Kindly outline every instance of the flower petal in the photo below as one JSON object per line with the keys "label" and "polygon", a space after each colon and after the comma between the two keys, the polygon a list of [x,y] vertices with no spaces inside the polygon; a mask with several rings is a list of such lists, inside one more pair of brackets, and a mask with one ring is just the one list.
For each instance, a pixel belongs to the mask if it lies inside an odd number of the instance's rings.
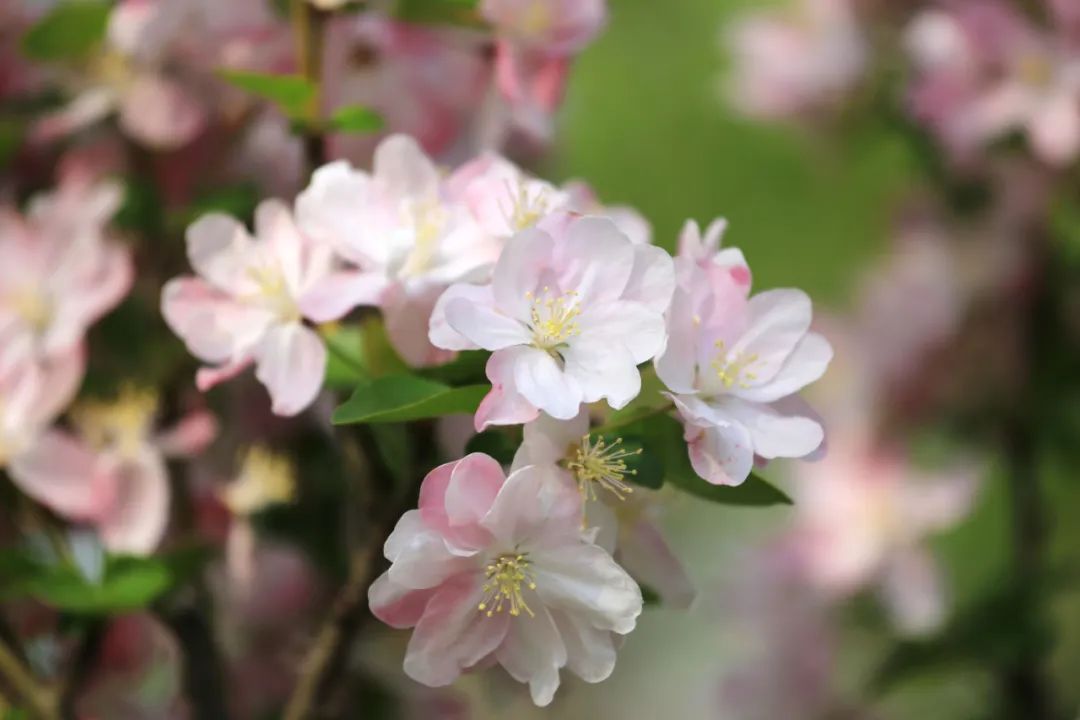
{"label": "flower petal", "polygon": [[326,350],[320,338],[315,332],[299,323],[290,323],[273,327],[267,334],[256,350],[256,377],[269,391],[272,401],[272,409],[275,414],[289,416],[297,414],[312,403],[320,390],[325,372]]}

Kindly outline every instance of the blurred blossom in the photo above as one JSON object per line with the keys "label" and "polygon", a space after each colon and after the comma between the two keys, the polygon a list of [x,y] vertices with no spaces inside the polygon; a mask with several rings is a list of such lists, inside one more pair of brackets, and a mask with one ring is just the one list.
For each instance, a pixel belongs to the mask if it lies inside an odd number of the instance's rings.
{"label": "blurred blossom", "polygon": [[615,664],[615,636],[631,632],[642,609],[641,593],[631,577],[581,531],[581,499],[576,489],[531,466],[517,470],[506,477],[497,462],[483,454],[475,454],[438,467],[426,477],[420,491],[419,509],[404,514],[386,543],[385,552],[393,565],[371,588],[368,596],[373,614],[395,628],[415,627],[405,659],[404,671],[415,680],[434,687],[451,684],[463,671],[495,661],[515,679],[529,684],[533,701],[541,706],[549,705],[560,683],[559,672],[564,666],[588,682],[599,682],[610,676]]}
{"label": "blurred blossom", "polygon": [[133,282],[133,268],[128,251],[107,238],[105,225],[119,206],[123,194],[119,186],[111,182],[91,183],[79,175],[69,175],[54,192],[33,197],[24,216],[11,209],[0,208],[0,368],[21,362],[47,361],[79,352],[86,330],[122,300]]}
{"label": "blurred blossom", "polygon": [[571,218],[564,228],[552,227],[550,233],[535,227],[519,232],[508,242],[495,267],[491,285],[454,285],[441,297],[431,319],[431,339],[437,346],[457,350],[484,348],[493,352],[485,370],[494,387],[476,411],[476,426],[479,431],[491,424],[517,424],[534,420],[541,411],[561,420],[576,417],[582,404],[604,400],[613,408],[622,408],[641,392],[641,379],[637,366],[661,352],[664,344],[663,313],[669,303],[674,282],[672,261],[665,251],[649,245],[634,245],[609,219],[596,217]]}
{"label": "blurred blossom", "polygon": [[1060,36],[1036,28],[1005,3],[988,0],[961,2],[948,9],[934,9],[922,11],[909,26],[905,43],[918,71],[909,99],[915,117],[928,125],[951,153],[963,161],[988,144],[1016,131],[1025,135],[1035,155],[1051,165],[1063,165],[1075,159],[1080,150],[1080,48]]}
{"label": "blurred blossom", "polygon": [[544,414],[523,427],[523,442],[514,456],[513,469],[535,465],[551,473],[557,480],[577,489],[585,506],[583,527],[597,530],[597,543],[612,553],[615,558],[635,579],[657,593],[666,606],[686,609],[694,599],[695,591],[682,563],[669,545],[655,516],[658,505],[656,494],[640,486],[629,485],[636,471],[628,469],[627,460],[640,453],[623,447],[621,439],[608,443],[602,438],[590,438],[588,411],[583,410],[572,420],[557,420]]}
{"label": "blurred blossom", "polygon": [[480,13],[494,28],[496,36],[495,78],[497,88],[509,106],[512,122],[530,137],[544,141],[550,139],[553,114],[561,103],[571,59],[594,39],[606,22],[607,10],[605,0],[483,0],[480,5]]}
{"label": "blurred blossom", "polygon": [[162,292],[162,311],[171,329],[183,339],[192,355],[217,366],[200,369],[196,382],[203,392],[255,365],[257,379],[269,390],[276,415],[296,415],[311,404],[320,390],[325,370],[326,350],[318,334],[303,321],[324,322],[338,319],[352,308],[353,295],[346,292],[347,277],[336,270],[330,248],[315,243],[297,228],[289,208],[277,200],[261,202],[256,212],[254,238],[233,218],[217,213],[204,216],[187,230],[188,259],[199,277],[185,276],[168,281]]}
{"label": "blurred blossom", "polygon": [[862,75],[866,61],[866,45],[850,0],[793,0],[787,9],[752,12],[727,29],[725,38],[732,54],[733,67],[728,90],[732,103],[742,112],[751,116],[767,118],[791,118],[828,107],[843,99]]}
{"label": "blurred blossom", "polygon": [[173,427],[157,433],[153,426],[158,405],[155,393],[125,388],[114,403],[88,402],[76,407],[71,414],[78,436],[57,428],[44,433],[26,451],[13,458],[10,469],[11,478],[22,491],[69,520],[95,526],[108,550],[119,553],[150,554],[158,546],[167,528],[170,503],[166,457],[189,457],[200,452],[216,436],[216,421],[204,411],[192,412]]}
{"label": "blurred blossom", "polygon": [[12,460],[33,447],[39,437],[74,398],[82,381],[85,365],[84,351],[79,349],[58,358],[39,363],[23,362],[0,369],[0,468],[7,466]]}
{"label": "blurred blossom", "polygon": [[182,695],[182,659],[180,646],[170,630],[148,613],[117,616],[108,623],[85,688],[76,701],[77,713],[79,718],[108,718],[112,720],[186,720],[190,715]]}
{"label": "blurred blossom", "polygon": [[703,240],[696,225],[687,225],[680,243],[678,286],[667,317],[668,344],[655,363],[658,377],[664,382],[683,422],[693,468],[703,478],[713,484],[737,485],[746,480],[756,456],[764,459],[811,456],[823,443],[824,431],[816,416],[795,393],[822,376],[832,357],[831,345],[819,334],[809,331],[812,313],[810,297],[796,289],[769,290],[750,298],[750,273],[739,252],[717,251],[723,226],[714,224]]}

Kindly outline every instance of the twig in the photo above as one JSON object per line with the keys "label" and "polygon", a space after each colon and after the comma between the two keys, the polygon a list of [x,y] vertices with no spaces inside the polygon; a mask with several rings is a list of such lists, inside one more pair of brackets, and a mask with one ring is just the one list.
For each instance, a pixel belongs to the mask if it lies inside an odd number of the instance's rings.
{"label": "twig", "polygon": [[622,428],[652,417],[669,412],[674,408],[673,402],[669,401],[659,406],[651,408],[646,408],[640,411],[615,418],[591,430],[591,433],[600,435],[609,433],[614,430]]}
{"label": "twig", "polygon": [[5,642],[0,641],[0,678],[28,705],[32,715],[40,720],[60,720],[59,697],[55,690],[39,682],[19,658],[15,651]]}
{"label": "twig", "polygon": [[290,15],[294,33],[300,73],[310,82],[314,89],[312,96],[305,111],[304,126],[302,133],[305,156],[308,172],[324,163],[326,155],[325,137],[320,128],[320,119],[322,98],[321,85],[325,13],[317,9],[307,0],[290,0]]}

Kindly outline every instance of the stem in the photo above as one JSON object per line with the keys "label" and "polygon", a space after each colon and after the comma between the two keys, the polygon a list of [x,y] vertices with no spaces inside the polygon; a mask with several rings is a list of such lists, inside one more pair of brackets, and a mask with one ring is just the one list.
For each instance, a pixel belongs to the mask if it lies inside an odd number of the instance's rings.
{"label": "stem", "polygon": [[4,642],[0,640],[0,676],[28,706],[33,716],[42,720],[60,720],[58,696],[52,689],[38,682],[31,672],[20,660],[16,653]]}
{"label": "stem", "polygon": [[323,163],[326,157],[325,138],[319,127],[322,97],[323,33],[326,16],[307,0],[290,0],[290,13],[295,39],[300,74],[310,82],[314,90],[303,117],[304,125],[302,133],[305,157],[309,171],[314,169]]}
{"label": "stem", "polygon": [[609,433],[613,431],[658,415],[664,414],[674,409],[674,403],[670,400],[661,405],[653,408],[645,408],[637,412],[617,417],[591,430],[591,434],[601,435]]}

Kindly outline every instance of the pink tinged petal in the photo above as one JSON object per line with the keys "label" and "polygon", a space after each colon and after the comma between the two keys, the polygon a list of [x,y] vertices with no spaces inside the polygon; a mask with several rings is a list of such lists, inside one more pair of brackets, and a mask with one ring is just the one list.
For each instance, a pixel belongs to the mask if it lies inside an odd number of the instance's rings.
{"label": "pink tinged petal", "polygon": [[412,137],[398,134],[389,137],[382,141],[376,149],[373,160],[373,175],[382,188],[395,197],[434,197],[438,194],[439,180],[439,171]]}
{"label": "pink tinged petal", "polygon": [[514,381],[514,369],[521,354],[529,352],[528,348],[521,347],[507,349],[493,353],[486,365],[486,374],[492,385],[492,389],[480,404],[474,418],[475,428],[479,433],[491,425],[512,425],[528,423],[539,416],[540,410],[517,391]]}
{"label": "pink tinged petal", "polygon": [[[586,307],[577,320],[581,331],[579,338],[591,345],[623,346],[628,352],[634,365],[648,361],[663,351],[667,338],[664,320],[661,312],[638,302],[622,300]],[[570,341],[572,347],[575,343],[573,337]]]}
{"label": "pink tinged petal", "polygon": [[606,399],[611,408],[618,409],[624,407],[640,393],[641,385],[640,374],[630,352],[618,344],[591,341],[587,342],[573,342],[563,353],[565,360],[564,376],[582,389],[581,400],[588,403]]}
{"label": "pink tinged petal", "polygon": [[121,99],[120,124],[131,137],[148,146],[166,150],[179,148],[193,139],[204,128],[206,121],[206,113],[196,97],[176,83],[158,75],[143,75],[137,78]]}
{"label": "pink tinged petal", "polygon": [[576,379],[559,367],[558,361],[545,351],[530,347],[523,347],[516,355],[513,368],[513,386],[529,403],[557,419],[570,419],[577,415],[584,397],[583,389]]}
{"label": "pink tinged petal", "polygon": [[34,125],[33,136],[41,142],[50,142],[87,127],[104,119],[112,113],[117,104],[116,93],[110,88],[98,87],[82,92],[64,107],[58,111],[47,114]]}
{"label": "pink tinged petal", "polygon": [[512,472],[506,480],[481,523],[497,541],[510,547],[524,545],[531,549],[542,548],[553,544],[563,546],[578,536],[581,528],[581,497],[575,486],[564,482],[553,469],[540,466],[529,466]]}
{"label": "pink tinged petal", "polygon": [[585,681],[591,683],[598,683],[607,679],[613,671],[616,663],[616,652],[612,632],[592,627],[581,617],[576,614],[554,611],[551,615],[566,648],[567,660],[566,667]]}
{"label": "pink tinged petal", "polygon": [[418,623],[429,601],[437,590],[433,588],[416,590],[395,584],[389,577],[389,573],[383,573],[370,587],[368,593],[369,608],[374,616],[391,627],[399,629],[413,627]]}
{"label": "pink tinged petal", "polygon": [[221,363],[246,354],[261,340],[273,321],[273,315],[265,310],[239,303],[196,278],[182,277],[168,281],[162,292],[162,311],[169,328],[182,339],[190,352],[202,361],[213,363]]}
{"label": "pink tinged petal", "polygon": [[753,466],[754,451],[749,431],[741,425],[734,424],[703,427],[686,424],[684,436],[687,441],[690,460],[695,472],[706,481],[715,485],[738,485],[745,481]]}
{"label": "pink tinged petal", "polygon": [[196,374],[196,386],[200,392],[206,392],[221,383],[232,379],[246,370],[254,363],[254,359],[250,357],[243,357],[235,361],[220,366],[200,368]]}
{"label": "pink tinged petal", "polygon": [[472,343],[486,350],[494,351],[518,345],[528,344],[531,340],[531,334],[524,324],[499,312],[490,306],[474,302],[458,296],[445,304],[445,315],[447,323],[451,328]]}
{"label": "pink tinged petal", "polygon": [[671,548],[658,525],[647,518],[643,517],[625,527],[619,537],[619,556],[621,564],[635,579],[658,592],[665,607],[688,609],[696,596],[696,591],[681,561]]}
{"label": "pink tinged petal", "polygon": [[810,332],[801,339],[772,380],[764,384],[748,388],[732,387],[732,394],[748,401],[771,402],[795,393],[823,376],[833,357],[833,350],[831,345],[821,334]]}
{"label": "pink tinged petal", "polygon": [[515,618],[510,624],[504,640],[497,650],[495,656],[498,661],[516,681],[529,684],[532,701],[541,708],[550,704],[560,684],[559,671],[567,662],[567,650],[558,629],[546,607],[539,605],[533,609],[532,616]]}
{"label": "pink tinged petal", "polygon": [[419,501],[420,511],[426,525],[439,533],[449,542],[461,548],[479,549],[490,543],[491,538],[489,532],[481,526],[481,521],[490,509],[505,480],[505,476],[498,462],[484,454],[473,453],[458,461],[440,466],[427,475],[421,487]]}
{"label": "pink tinged petal", "polygon": [[255,218],[255,233],[259,243],[266,243],[284,279],[291,297],[298,298],[303,289],[304,271],[304,247],[305,241],[293,218],[288,206],[279,200],[272,199],[261,202],[256,209]]}
{"label": "pink tinged petal", "polygon": [[297,220],[302,230],[316,240],[330,245],[347,259],[366,268],[370,265],[381,267],[388,259],[389,245],[384,242],[373,242],[375,234],[367,227],[371,219],[372,187],[370,178],[366,173],[354,169],[345,161],[337,161],[316,169],[306,190],[298,197],[296,205]]}
{"label": "pink tinged petal", "polygon": [[675,293],[666,321],[667,339],[665,348],[655,361],[655,367],[658,376],[671,391],[678,393],[693,393],[696,374],[697,341],[698,329],[694,320],[694,310],[690,293],[679,288]]}
{"label": "pink tinged petal", "polygon": [[643,607],[642,595],[638,586],[626,571],[621,568],[606,551],[597,546],[588,544],[571,544],[532,553],[533,571],[538,592],[544,604],[552,610],[576,616],[583,622],[597,629],[626,634],[633,630]]}
{"label": "pink tinged petal", "polygon": [[481,575],[461,576],[441,586],[427,604],[410,640],[404,662],[404,672],[418,682],[434,687],[449,685],[465,670],[481,662],[495,651],[504,640],[511,620],[509,613],[497,613],[490,617],[478,610],[483,594],[481,588]]}
{"label": "pink tinged petal", "polygon": [[729,350],[729,357],[755,356],[751,371],[755,376],[752,385],[763,384],[773,379],[796,346],[806,334],[811,323],[811,299],[802,291],[793,289],[779,289],[764,292],[752,297],[747,304],[747,328]]}
{"label": "pink tinged petal", "polygon": [[85,374],[86,364],[86,347],[79,345],[64,353],[56,355],[40,365],[41,380],[39,389],[32,407],[28,408],[29,419],[30,424],[40,426],[48,424],[67,408],[79,391]]}
{"label": "pink tinged petal", "polygon": [[272,410],[276,415],[289,416],[297,414],[313,402],[321,387],[325,371],[326,349],[318,335],[312,330],[299,323],[289,323],[271,329],[256,350],[256,376],[269,392],[272,400]]}
{"label": "pink tinged petal", "polygon": [[447,305],[457,300],[488,308],[494,308],[494,299],[490,285],[472,285],[463,283],[452,285],[440,295],[430,316],[428,338],[435,347],[456,351],[479,349],[479,346],[453,328],[448,321],[446,311]]}
{"label": "pink tinged petal", "polygon": [[26,494],[64,517],[78,521],[92,521],[97,519],[112,505],[117,492],[116,479],[101,463],[98,456],[76,439],[60,431],[51,431],[42,436],[27,451],[12,458],[9,467],[12,480]]}
{"label": "pink tinged petal", "polygon": [[670,305],[675,287],[675,272],[673,260],[664,249],[650,245],[634,245],[634,259],[631,273],[623,295],[624,299],[636,302],[656,313],[664,313]]}
{"label": "pink tinged petal", "polygon": [[915,531],[922,534],[946,530],[964,518],[972,509],[979,487],[979,475],[975,467],[965,467],[944,475],[938,475],[924,481],[912,482],[904,486],[901,499],[906,523]]}
{"label": "pink tinged petal", "polygon": [[508,316],[525,322],[529,320],[534,294],[542,290],[540,280],[551,264],[554,242],[550,235],[538,229],[532,228],[519,232],[508,240],[494,268],[492,276],[492,291],[496,307]]}
{"label": "pink tinged petal", "polygon": [[402,516],[384,547],[385,555],[393,561],[387,577],[397,586],[417,590],[436,587],[451,577],[460,573],[478,570],[478,561],[470,556],[452,554],[440,533],[426,524],[419,511],[413,510]]}
{"label": "pink tinged petal", "polygon": [[354,308],[360,306],[377,306],[386,292],[390,281],[383,275],[378,273],[359,273],[335,272],[321,279],[302,295],[298,303],[299,310],[306,319],[316,323],[321,323],[335,321],[345,316]]}
{"label": "pink tinged petal", "polygon": [[583,217],[571,223],[562,242],[558,246],[556,261],[559,282],[565,290],[575,290],[578,294],[578,301],[583,307],[598,302],[619,300],[626,289],[632,274],[635,260],[635,248],[610,219],[599,217]]}
{"label": "pink tinged petal", "polygon": [[778,409],[768,405],[750,403],[728,397],[717,403],[721,411],[746,428],[753,444],[754,453],[766,459],[781,457],[796,458],[810,454],[818,448],[824,439],[824,428],[813,418],[785,415]]}
{"label": "pink tinged petal", "polygon": [[531,464],[556,464],[565,458],[570,447],[580,443],[582,437],[588,433],[590,422],[587,408],[583,407],[572,420],[558,420],[542,413],[537,419],[524,425],[523,430],[523,440],[514,457],[512,467],[516,469]]}
{"label": "pink tinged petal", "polygon": [[938,631],[944,622],[946,613],[946,596],[941,569],[931,555],[923,549],[911,549],[900,553],[889,562],[884,574],[881,595],[898,629],[906,635],[925,635]]}
{"label": "pink tinged petal", "polygon": [[159,434],[155,440],[156,447],[167,457],[193,457],[204,451],[217,437],[219,425],[215,416],[206,410],[197,410],[187,414],[175,425]]}
{"label": "pink tinged petal", "polygon": [[167,471],[161,455],[152,448],[144,447],[136,457],[123,459],[113,467],[117,491],[111,507],[96,523],[104,545],[113,552],[141,555],[151,554],[164,536],[169,516],[169,487]]}
{"label": "pink tinged petal", "polygon": [[446,363],[454,357],[452,352],[433,346],[428,337],[430,319],[441,290],[439,286],[431,286],[414,293],[399,292],[382,304],[385,325],[390,342],[399,355],[412,367],[424,367]]}
{"label": "pink tinged petal", "polygon": [[1038,156],[1048,163],[1058,166],[1065,165],[1075,159],[1080,151],[1080,99],[1073,92],[1060,90],[1045,100],[1028,122],[1028,130],[1033,148]]}
{"label": "pink tinged petal", "polygon": [[199,276],[224,293],[233,294],[237,293],[241,284],[248,280],[247,275],[252,258],[253,241],[245,227],[228,215],[213,213],[201,217],[186,230],[187,255],[192,267]]}

